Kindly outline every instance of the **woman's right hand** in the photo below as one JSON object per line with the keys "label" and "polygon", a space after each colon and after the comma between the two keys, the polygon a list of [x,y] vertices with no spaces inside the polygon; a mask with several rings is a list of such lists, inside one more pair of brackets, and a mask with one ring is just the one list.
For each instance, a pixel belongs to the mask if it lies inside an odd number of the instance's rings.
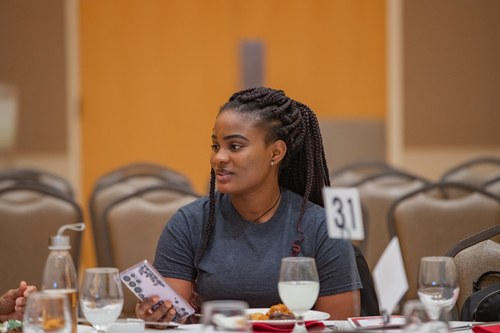
{"label": "woman's right hand", "polygon": [[158,296],[154,296],[144,300],[136,304],[135,312],[137,317],[145,321],[152,322],[168,322],[172,321],[176,313],[175,309],[170,301],[166,301],[160,300]]}

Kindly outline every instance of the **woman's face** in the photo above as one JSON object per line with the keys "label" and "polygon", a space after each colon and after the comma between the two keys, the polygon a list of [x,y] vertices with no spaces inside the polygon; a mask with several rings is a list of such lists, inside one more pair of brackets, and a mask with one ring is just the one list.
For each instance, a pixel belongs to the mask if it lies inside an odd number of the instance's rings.
{"label": "woman's face", "polygon": [[271,160],[273,157],[273,144],[266,145],[265,140],[265,132],[263,128],[255,126],[255,122],[249,117],[243,114],[231,110],[227,110],[219,114],[214,125],[212,137],[212,152],[210,157],[211,165],[216,175],[217,187],[218,191],[225,193],[236,194],[244,194],[263,189],[277,182],[277,174],[275,170],[276,166],[271,167]]}

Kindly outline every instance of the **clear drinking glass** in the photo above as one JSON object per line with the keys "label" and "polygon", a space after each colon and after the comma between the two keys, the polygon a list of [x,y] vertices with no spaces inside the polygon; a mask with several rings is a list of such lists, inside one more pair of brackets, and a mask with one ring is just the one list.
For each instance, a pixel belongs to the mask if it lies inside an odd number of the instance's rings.
{"label": "clear drinking glass", "polygon": [[54,333],[70,333],[72,329],[72,322],[70,309],[66,295],[41,292],[35,292],[28,297],[25,311],[23,319],[23,332],[28,333],[53,332]]}
{"label": "clear drinking glass", "polygon": [[117,268],[90,268],[85,270],[81,288],[80,289],[80,307],[85,317],[98,332],[107,332],[108,328],[113,324],[120,315],[123,305],[123,293],[121,283],[119,277],[119,272]]}
{"label": "clear drinking glass", "polygon": [[313,307],[316,302],[319,292],[319,279],[315,259],[307,257],[287,257],[282,259],[281,263],[280,274],[278,285],[279,294],[282,301],[296,316],[296,321],[292,332],[297,333],[307,332],[304,322],[304,314]]}
{"label": "clear drinking glass", "polygon": [[412,299],[414,300],[409,300],[404,303],[403,312],[405,319],[405,323],[403,333],[449,333],[449,331],[446,323],[437,321],[438,322],[432,321],[424,304],[420,300]]}
{"label": "clear drinking glass", "polygon": [[438,321],[442,314],[447,313],[452,309],[456,302],[459,292],[457,277],[457,270],[453,258],[449,257],[421,257],[418,282],[419,283],[418,294],[420,300],[426,308],[430,318],[434,322]]}
{"label": "clear drinking glass", "polygon": [[248,303],[243,301],[223,300],[218,300],[216,301],[207,301],[202,304],[202,315],[203,333],[209,333],[215,331],[249,332],[250,328],[247,316]]}

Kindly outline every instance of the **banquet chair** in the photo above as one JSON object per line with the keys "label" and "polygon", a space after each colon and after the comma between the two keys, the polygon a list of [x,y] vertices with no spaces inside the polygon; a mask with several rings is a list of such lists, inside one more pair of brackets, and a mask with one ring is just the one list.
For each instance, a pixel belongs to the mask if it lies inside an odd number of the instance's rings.
{"label": "banquet chair", "polygon": [[[417,281],[420,257],[442,255],[454,244],[466,237],[489,227],[500,224],[500,198],[475,187],[460,183],[435,183],[407,194],[394,202],[388,210],[388,224],[390,237],[398,236],[402,255],[408,281],[409,289],[406,295],[406,299],[417,298]],[[461,196],[456,195],[450,198],[442,194],[451,189],[457,193],[461,192]]]}
{"label": "banquet chair", "polygon": [[[156,245],[164,227],[173,214],[181,207],[197,199],[199,197],[189,192],[177,192],[174,200],[171,188],[163,185],[156,185],[138,190],[111,203],[105,210],[103,217],[103,230],[105,230],[108,241],[102,244],[110,256],[109,261],[105,264],[117,268],[121,271],[146,259],[152,263],[154,259]],[[132,293],[125,292],[125,298],[124,313],[133,314],[136,300]]]}
{"label": "banquet chair", "polygon": [[40,184],[47,187],[51,187],[52,189],[61,193],[69,198],[74,198],[74,192],[72,186],[66,179],[46,171],[35,168],[27,168],[18,167],[5,170],[0,172],[0,189],[6,188],[16,184],[29,184],[33,183]]}
{"label": "banquet chair", "polygon": [[[0,243],[2,247],[0,254],[1,271],[0,290],[6,291],[19,285],[20,280],[24,280],[33,285],[40,286],[45,262],[49,253],[48,247],[50,236],[55,236],[62,225],[82,222],[82,211],[76,202],[54,190],[50,187],[35,183],[25,183],[23,184],[15,184],[9,187],[0,189]],[[68,231],[67,235],[70,236],[71,248],[70,253],[77,268],[79,264],[82,232]]]}
{"label": "banquet chair", "polygon": [[111,260],[111,256],[107,249],[108,236],[102,220],[105,211],[109,205],[116,201],[133,194],[140,190],[153,186],[160,185],[170,188],[170,192],[163,192],[165,203],[168,199],[166,196],[170,195],[170,200],[176,200],[179,193],[197,196],[193,189],[189,179],[183,175],[160,165],[149,163],[133,163],[120,168],[109,173],[99,178],[96,182],[89,200],[89,209],[94,237],[98,262],[100,266],[106,266],[110,264]]}
{"label": "banquet chair", "polygon": [[352,187],[356,184],[368,177],[377,174],[393,170],[396,169],[383,162],[379,161],[360,161],[350,164],[346,165],[330,173],[330,181],[332,187]]}
{"label": "banquet chair", "polygon": [[406,194],[430,184],[428,180],[406,172],[391,170],[368,177],[352,185],[359,190],[360,199],[365,211],[364,217],[365,235],[364,246],[362,249],[370,270],[373,270],[379,258],[390,241],[387,226],[387,215],[390,205],[398,198]]}
{"label": "banquet chair", "polygon": [[492,179],[500,176],[500,158],[494,157],[481,157],[472,159],[451,168],[443,173],[441,177],[441,182],[458,182],[468,184],[473,186],[480,187],[487,182]]}
{"label": "banquet chair", "polygon": [[361,251],[357,246],[353,244],[354,253],[359,274],[363,287],[360,291],[360,299],[361,305],[360,312],[361,316],[376,316],[380,314],[378,299],[375,288],[374,282],[368,265]]}
{"label": "banquet chair", "polygon": [[[445,255],[453,258],[457,267],[458,283],[460,290],[456,305],[458,314],[460,313],[465,300],[470,296],[473,290],[473,282],[479,278],[484,273],[490,271],[500,271],[500,225],[496,225],[470,236],[458,242],[448,249]],[[494,280],[490,277],[490,281],[485,281],[485,286],[494,282],[500,282],[498,279]]]}

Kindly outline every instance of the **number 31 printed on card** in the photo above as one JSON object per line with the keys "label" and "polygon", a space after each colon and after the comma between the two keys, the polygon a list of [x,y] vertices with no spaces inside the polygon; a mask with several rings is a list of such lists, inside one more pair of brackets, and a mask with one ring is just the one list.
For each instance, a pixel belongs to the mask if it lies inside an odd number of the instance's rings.
{"label": "number 31 printed on card", "polygon": [[364,232],[359,194],[358,190],[355,188],[345,188],[325,187],[323,190],[323,196],[327,222],[328,232],[330,238],[338,238],[354,240],[360,240],[364,239]]}

